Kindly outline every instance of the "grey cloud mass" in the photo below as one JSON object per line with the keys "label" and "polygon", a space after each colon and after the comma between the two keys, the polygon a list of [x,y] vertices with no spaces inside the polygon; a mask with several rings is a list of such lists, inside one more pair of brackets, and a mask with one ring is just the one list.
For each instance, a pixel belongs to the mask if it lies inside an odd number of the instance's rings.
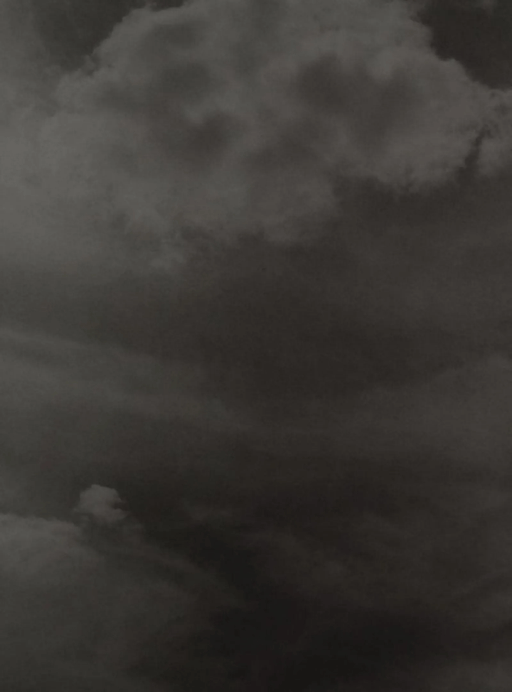
{"label": "grey cloud mass", "polygon": [[0,593],[0,687],[7,692],[257,692],[467,691],[500,692],[510,687],[512,376],[511,280],[512,22],[507,0],[263,0],[115,1],[0,0]]}

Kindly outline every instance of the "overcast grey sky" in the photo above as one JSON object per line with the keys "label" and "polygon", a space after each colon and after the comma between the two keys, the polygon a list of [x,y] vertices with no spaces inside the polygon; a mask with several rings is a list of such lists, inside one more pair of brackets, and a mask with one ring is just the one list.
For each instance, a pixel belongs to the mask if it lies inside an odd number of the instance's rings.
{"label": "overcast grey sky", "polygon": [[[56,691],[226,689],[231,670],[209,639],[199,664],[190,639],[237,598],[253,608],[235,636],[227,619],[216,625],[237,666],[249,665],[235,689],[280,689],[381,689],[385,683],[457,692],[476,676],[483,692],[497,692],[490,680],[509,680],[508,664],[498,657],[470,670],[465,642],[471,633],[477,644],[509,622],[509,586],[493,586],[508,566],[509,465],[512,449],[512,233],[512,9],[508,0],[196,0],[178,2],[0,0],[0,387],[0,580],[9,605],[0,634],[9,644],[0,656],[0,678],[9,680],[7,692]],[[88,486],[115,487],[137,519],[96,533],[71,511]],[[304,623],[295,632],[286,624],[300,613]],[[401,648],[404,631],[417,648]],[[118,497],[100,487],[97,497]],[[145,539],[133,528],[144,524]]]}

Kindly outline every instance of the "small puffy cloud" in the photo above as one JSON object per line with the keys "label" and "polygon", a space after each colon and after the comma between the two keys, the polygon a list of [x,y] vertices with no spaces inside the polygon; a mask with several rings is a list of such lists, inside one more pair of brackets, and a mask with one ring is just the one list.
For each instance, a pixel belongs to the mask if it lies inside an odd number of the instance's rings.
{"label": "small puffy cloud", "polygon": [[94,484],[86,490],[80,493],[79,502],[73,510],[81,526],[91,540],[103,540],[107,539],[121,541],[133,544],[140,544],[142,537],[142,527],[129,513],[122,508],[123,502],[115,489]]}
{"label": "small puffy cloud", "polygon": [[119,523],[126,519],[128,514],[118,506],[123,502],[115,489],[105,487],[97,485],[94,485],[81,493],[79,502],[75,510],[79,514],[101,525],[111,526]]}

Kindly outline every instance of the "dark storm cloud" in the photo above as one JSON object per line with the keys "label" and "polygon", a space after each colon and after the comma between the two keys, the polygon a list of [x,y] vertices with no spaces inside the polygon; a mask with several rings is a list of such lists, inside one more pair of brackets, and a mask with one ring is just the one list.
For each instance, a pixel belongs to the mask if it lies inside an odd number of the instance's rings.
{"label": "dark storm cloud", "polygon": [[[62,79],[56,101],[11,104],[5,131],[3,177],[7,193],[25,194],[43,188],[48,206],[60,211],[63,202],[76,211],[85,228],[95,229],[95,241],[111,242],[113,226],[120,223],[124,234],[155,242],[160,251],[159,263],[180,261],[187,228],[199,228],[217,238],[231,238],[257,231],[275,240],[292,239],[322,227],[326,220],[343,210],[345,180],[373,179],[390,188],[439,186],[463,166],[483,125],[494,119],[495,104],[484,88],[472,83],[457,63],[441,61],[430,49],[426,30],[399,4],[361,3],[324,4],[313,12],[306,3],[284,3],[280,11],[219,3],[191,3],[182,8],[157,12],[139,10],[128,17],[97,50],[91,69]],[[239,50],[252,51],[250,72]],[[44,225],[38,232],[44,244],[47,232]],[[41,60],[40,69],[46,74],[47,61]],[[486,139],[490,148],[498,135]],[[78,248],[80,239],[70,241]]]}
{"label": "dark storm cloud", "polygon": [[[471,69],[437,50],[416,3],[369,0],[261,2],[214,0],[136,9],[117,24],[129,3],[63,5],[47,0],[27,22],[20,5],[3,2],[2,125],[0,159],[3,320],[38,326],[43,334],[16,327],[0,330],[2,438],[0,549],[6,647],[0,665],[15,690],[95,690],[225,689],[237,676],[254,689],[336,689],[381,689],[384,684],[454,691],[474,675],[486,687],[509,676],[496,645],[493,659],[475,665],[475,653],[498,644],[510,619],[509,483],[511,378],[508,314],[510,303],[509,91],[489,89]],[[117,493],[128,501],[120,513]]]}
{"label": "dark storm cloud", "polygon": [[[264,21],[248,6],[220,3],[192,3],[178,10],[133,13],[97,51],[95,70],[63,82],[60,91],[61,110],[43,126],[44,155],[60,161],[62,171],[73,176],[72,194],[90,196],[107,209],[123,213],[135,226],[147,226],[172,238],[183,224],[198,227],[222,238],[258,230],[276,239],[296,236],[335,211],[337,203],[333,181],[342,177],[377,179],[385,185],[423,187],[441,184],[462,166],[491,109],[486,91],[470,81],[457,63],[440,61],[432,52],[420,25],[399,5],[387,6],[371,2],[323,7],[309,17],[307,5],[283,3],[282,11],[274,15],[260,8]],[[253,50],[249,73],[241,53],[240,34],[244,34],[244,50]],[[77,155],[82,161],[82,176],[73,164]]]}

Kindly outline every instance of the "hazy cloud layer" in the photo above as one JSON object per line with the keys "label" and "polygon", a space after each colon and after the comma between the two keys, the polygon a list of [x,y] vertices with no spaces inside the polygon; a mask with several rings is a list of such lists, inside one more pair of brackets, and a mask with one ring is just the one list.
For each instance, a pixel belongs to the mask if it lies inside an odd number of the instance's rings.
{"label": "hazy cloud layer", "polygon": [[[355,637],[368,614],[370,627],[391,659],[401,660],[392,637],[399,636],[403,611],[412,616],[410,637],[420,636],[419,651],[428,658],[416,673],[438,690],[444,676],[465,677],[464,665],[448,661],[429,664],[429,647],[457,647],[468,637],[484,642],[510,621],[509,487],[511,363],[498,358],[445,374],[424,385],[369,392],[292,425],[249,429],[233,465],[222,463],[233,452],[227,435],[214,456],[211,442],[202,450],[192,441],[179,449],[179,463],[188,483],[176,470],[176,430],[171,434],[163,460],[154,458],[149,444],[134,454],[129,449],[143,428],[142,418],[121,417],[123,433],[114,441],[122,461],[111,455],[113,411],[93,398],[75,409],[77,420],[66,418],[69,400],[53,391],[40,391],[37,380],[25,383],[25,396],[41,410],[47,409],[46,426],[56,431],[55,443],[46,449],[37,444],[33,455],[19,446],[14,460],[1,470],[18,480],[18,494],[3,498],[3,510],[69,514],[74,504],[80,516],[87,513],[96,526],[4,514],[0,519],[1,578],[5,603],[1,629],[8,641],[1,667],[16,690],[30,690],[34,681],[50,692],[65,684],[75,689],[153,690],[147,679],[165,679],[164,690],[185,665],[178,645],[203,629],[211,614],[204,602],[231,608],[219,584],[168,551],[150,547],[123,511],[110,521],[112,505],[118,502],[116,491],[96,485],[86,490],[88,478],[119,480],[144,515],[165,525],[170,545],[193,555],[206,570],[210,561],[234,582],[233,599],[240,597],[239,584],[260,594],[262,625],[276,647],[290,647],[299,657],[324,656],[324,667],[351,666],[329,659],[328,652],[310,653],[327,636]],[[12,429],[5,439],[11,443],[39,435],[30,421],[16,415],[10,405]],[[180,544],[180,525],[187,502],[200,508],[188,518],[193,532]],[[292,631],[286,624],[288,606],[296,614],[305,609],[305,623]],[[280,625],[270,620],[264,588],[276,589],[280,595],[272,611]],[[255,551],[251,569],[260,577],[242,576],[245,550]],[[242,571],[222,554],[231,539]],[[206,674],[221,681],[223,673],[206,661]],[[203,540],[213,540],[213,556],[201,556]],[[92,434],[101,419],[107,425],[90,448]],[[68,387],[82,378],[75,368],[68,370]],[[382,625],[372,621],[372,613],[384,610]],[[213,636],[230,636],[229,622]],[[85,415],[88,419],[82,438],[77,427]],[[433,627],[435,645],[422,638]],[[143,676],[138,683],[134,670],[139,660]],[[36,455],[52,453],[49,466]],[[172,513],[181,507],[178,523],[173,527]],[[241,621],[248,638],[254,625]],[[492,664],[490,670],[502,671],[501,659]],[[192,667],[204,665],[195,658],[192,639]],[[142,498],[147,483],[152,483],[146,500]],[[291,653],[290,670],[299,664]]]}
{"label": "hazy cloud layer", "polygon": [[[102,5],[0,1],[0,278],[2,295],[0,341],[0,578],[2,595],[0,674],[14,692],[213,690],[326,690],[419,689],[456,692],[476,679],[485,692],[509,687],[510,669],[504,661],[510,618],[510,480],[512,380],[509,315],[512,293],[510,274],[510,86],[490,87],[460,61],[440,56],[438,26],[424,24],[436,3],[375,0],[198,0],[171,9],[166,1],[149,8],[119,0],[106,10]],[[490,20],[504,10],[502,3],[466,3],[464,11]]]}
{"label": "hazy cloud layer", "polygon": [[[6,515],[0,517],[0,542],[3,615],[1,633],[4,644],[0,660],[5,685],[20,692],[37,688],[50,692],[59,689],[98,691],[107,689],[140,692],[163,690],[161,686],[128,674],[158,643],[159,638],[165,641],[169,658],[177,655],[179,645],[197,617],[195,612],[201,593],[193,597],[195,576],[193,570],[162,555],[144,544],[123,547],[121,538],[117,536],[117,546],[110,548],[108,539],[99,550],[79,528],[71,523]],[[173,583],[185,569],[186,588]],[[216,599],[212,584],[210,598],[212,605]],[[160,575],[151,561],[160,564]]]}

